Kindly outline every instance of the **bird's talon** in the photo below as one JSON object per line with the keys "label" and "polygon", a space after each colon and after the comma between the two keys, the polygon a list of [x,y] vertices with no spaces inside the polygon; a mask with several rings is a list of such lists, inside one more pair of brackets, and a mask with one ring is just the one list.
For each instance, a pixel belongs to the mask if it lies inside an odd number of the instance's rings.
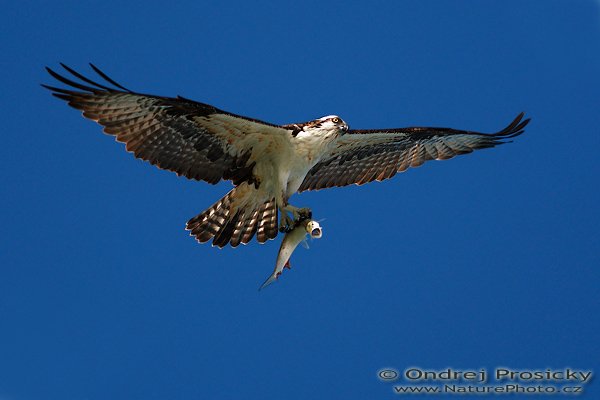
{"label": "bird's talon", "polygon": [[283,212],[281,216],[279,228],[279,231],[283,233],[287,233],[291,231],[295,226],[295,222],[287,213]]}
{"label": "bird's talon", "polygon": [[[312,211],[308,208],[297,208],[289,205],[281,209],[281,217],[280,221],[279,230],[282,233],[289,233],[295,228],[302,222],[312,218]],[[288,214],[290,212],[291,216]]]}
{"label": "bird's talon", "polygon": [[300,221],[303,221],[308,219],[312,219],[312,211],[308,208],[303,208],[298,210],[298,213]]}

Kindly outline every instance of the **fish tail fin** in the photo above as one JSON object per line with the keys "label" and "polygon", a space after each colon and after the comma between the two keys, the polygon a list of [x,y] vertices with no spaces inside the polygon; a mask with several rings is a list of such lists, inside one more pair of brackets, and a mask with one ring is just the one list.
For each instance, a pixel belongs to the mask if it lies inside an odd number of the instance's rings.
{"label": "fish tail fin", "polygon": [[270,285],[277,280],[278,276],[278,274],[271,274],[267,279],[259,288],[258,290],[260,291],[266,287]]}

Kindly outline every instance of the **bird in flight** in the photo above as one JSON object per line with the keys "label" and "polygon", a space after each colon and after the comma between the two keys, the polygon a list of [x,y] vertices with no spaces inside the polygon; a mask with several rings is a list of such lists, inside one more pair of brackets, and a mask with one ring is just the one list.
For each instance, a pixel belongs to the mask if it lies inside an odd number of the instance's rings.
{"label": "bird in flight", "polygon": [[210,207],[187,222],[186,229],[201,243],[212,240],[213,245],[221,248],[229,244],[233,247],[248,243],[256,235],[258,242],[262,243],[277,236],[278,231],[288,232],[301,221],[311,217],[311,209],[292,206],[288,200],[294,193],[385,180],[411,167],[417,167],[429,160],[441,160],[502,144],[522,133],[529,121],[522,112],[506,128],[492,134],[447,128],[417,127],[359,130],[349,129],[347,123],[338,116],[330,115],[306,122],[278,125],[238,115],[182,97],[165,97],[134,92],[117,83],[94,65],[89,65],[103,81],[97,82],[62,64],[70,79],[46,67],[51,76],[69,88],[42,85],[71,106],[82,111],[83,116],[102,125],[105,133],[113,136],[138,158],[187,178],[215,184],[222,180],[230,180],[235,187]]}

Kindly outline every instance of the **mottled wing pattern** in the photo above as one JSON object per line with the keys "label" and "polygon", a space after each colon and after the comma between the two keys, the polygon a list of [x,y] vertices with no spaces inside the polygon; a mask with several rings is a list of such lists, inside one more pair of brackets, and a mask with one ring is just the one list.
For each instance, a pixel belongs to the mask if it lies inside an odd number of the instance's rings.
{"label": "mottled wing pattern", "polygon": [[412,127],[397,129],[365,130],[351,130],[339,139],[334,150],[311,169],[304,180],[299,191],[313,190],[354,184],[361,185],[375,180],[379,181],[393,177],[396,173],[404,171],[410,167],[417,167],[429,160],[439,160],[448,159],[460,154],[465,154],[477,149],[487,148],[506,143],[506,139],[512,138],[521,134],[530,119],[523,120],[524,113],[520,113],[504,130],[491,134],[445,128]]}
{"label": "mottled wing pattern", "polygon": [[254,165],[250,160],[254,142],[250,136],[290,134],[287,130],[268,123],[232,114],[218,109],[210,105],[193,101],[182,97],[172,98],[136,93],[125,88],[107,76],[95,66],[91,65],[97,74],[107,82],[97,83],[62,64],[65,70],[81,82],[76,82],[46,68],[55,79],[71,87],[67,89],[42,85],[53,91],[53,95],[68,102],[70,106],[83,111],[83,116],[97,122],[104,127],[105,133],[115,136],[117,141],[126,143],[126,149],[137,157],[161,168],[172,171],[191,179],[201,180],[214,184],[223,179],[233,181],[236,185],[244,181],[252,182],[252,169]]}

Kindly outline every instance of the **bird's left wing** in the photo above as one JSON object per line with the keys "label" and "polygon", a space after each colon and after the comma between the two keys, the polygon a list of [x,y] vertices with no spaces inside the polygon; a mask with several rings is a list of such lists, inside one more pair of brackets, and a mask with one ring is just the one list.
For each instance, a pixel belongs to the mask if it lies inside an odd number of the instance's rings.
{"label": "bird's left wing", "polygon": [[365,130],[352,130],[338,139],[335,148],[309,171],[298,191],[315,190],[353,184],[361,185],[375,180],[379,181],[390,178],[398,172],[404,171],[410,167],[418,167],[426,161],[448,159],[460,154],[465,154],[477,149],[493,147],[521,134],[530,119],[523,120],[524,113],[520,113],[504,130],[491,134],[445,128],[436,128],[414,127],[395,129]]}
{"label": "bird's left wing", "polygon": [[289,141],[290,131],[279,126],[226,112],[210,105],[179,97],[173,98],[137,93],[127,89],[114,81],[96,67],[90,64],[95,71],[105,82],[97,83],[61,63],[67,72],[77,78],[79,83],[46,68],[51,76],[71,88],[66,89],[45,85],[41,85],[53,91],[54,96],[67,101],[69,105],[83,112],[83,116],[102,124],[105,133],[115,136],[117,141],[124,142],[127,150],[137,157],[157,166],[192,179],[201,180],[214,184],[222,179],[231,180],[236,184],[253,180],[252,171],[255,163],[266,143],[274,141]]}

